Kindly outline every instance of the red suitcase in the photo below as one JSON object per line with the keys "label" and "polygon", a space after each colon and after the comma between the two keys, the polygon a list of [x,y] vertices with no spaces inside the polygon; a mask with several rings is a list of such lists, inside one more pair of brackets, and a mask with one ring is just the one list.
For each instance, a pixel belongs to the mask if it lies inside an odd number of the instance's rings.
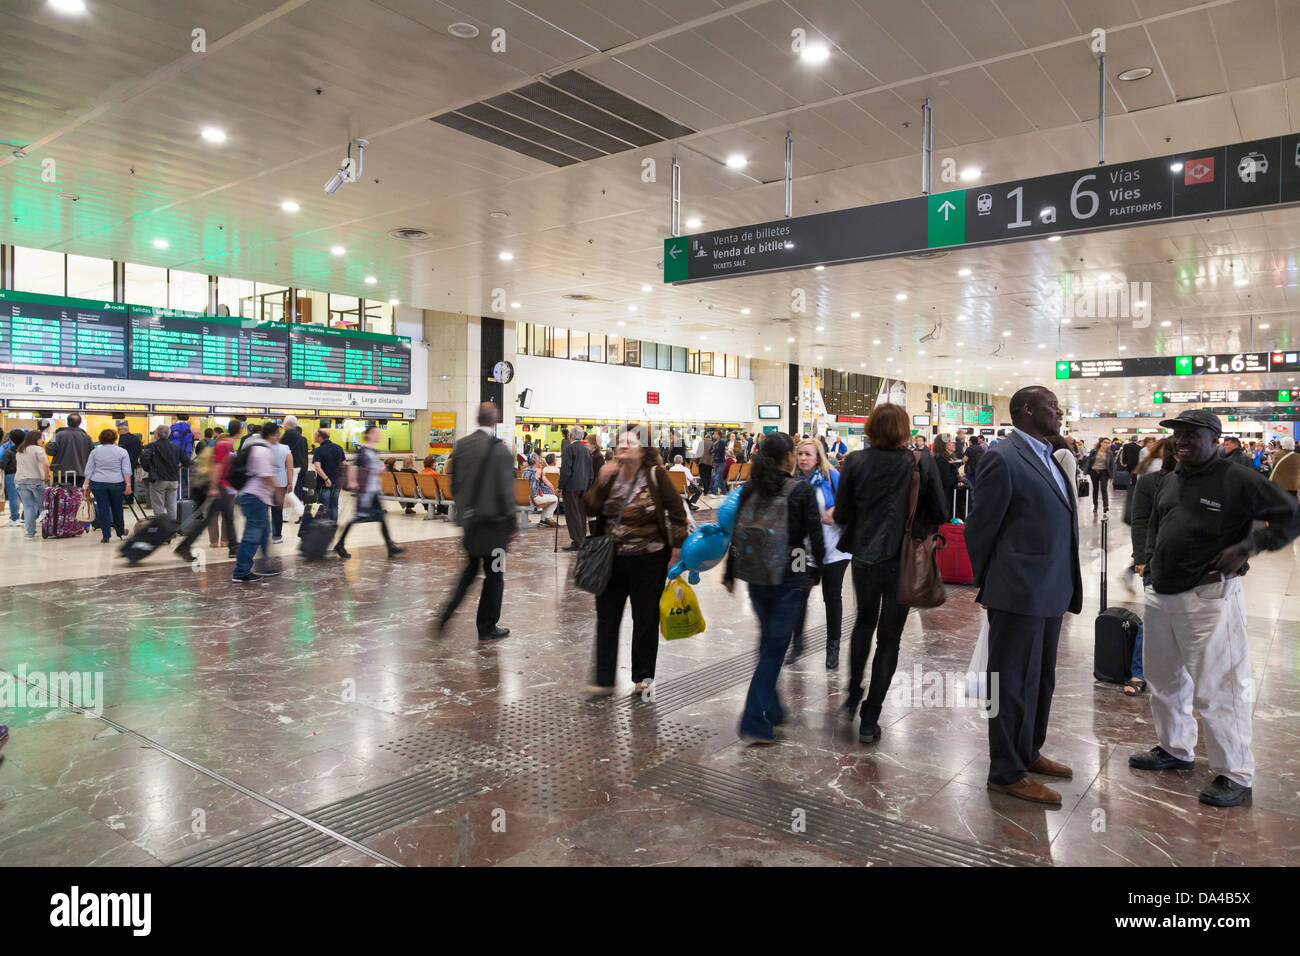
{"label": "red suitcase", "polygon": [[965,525],[945,524],[940,528],[939,534],[946,544],[937,552],[938,567],[944,582],[952,584],[973,584],[973,572],[971,562],[966,548],[964,534]]}

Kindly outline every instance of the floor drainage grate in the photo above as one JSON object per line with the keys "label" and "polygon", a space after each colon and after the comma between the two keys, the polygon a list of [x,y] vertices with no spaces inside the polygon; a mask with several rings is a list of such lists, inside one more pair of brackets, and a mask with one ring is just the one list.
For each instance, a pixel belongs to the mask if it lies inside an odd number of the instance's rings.
{"label": "floor drainage grate", "polygon": [[[784,786],[760,781],[744,776],[672,760],[648,770],[636,781],[637,785],[678,798],[689,804],[772,831],[785,834],[872,865],[935,866],[1041,866],[1039,861],[955,838],[863,809],[846,807],[803,794]],[[806,829],[800,833],[792,832],[793,811],[803,810]]]}
{"label": "floor drainage grate", "polygon": [[[463,779],[448,778],[436,769],[426,769],[404,778],[306,813],[310,819],[358,842],[431,812],[451,806],[483,790],[482,785]],[[295,820],[285,820],[177,862],[173,866],[295,866],[309,863],[339,849],[341,844],[333,838]]]}

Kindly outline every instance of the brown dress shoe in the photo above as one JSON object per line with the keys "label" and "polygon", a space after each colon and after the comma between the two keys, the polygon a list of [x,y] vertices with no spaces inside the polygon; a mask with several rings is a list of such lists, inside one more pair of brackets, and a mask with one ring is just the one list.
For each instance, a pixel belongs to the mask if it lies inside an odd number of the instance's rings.
{"label": "brown dress shoe", "polygon": [[1052,761],[1040,755],[1027,769],[1031,772],[1066,779],[1072,779],[1072,772],[1071,768],[1063,764]]}
{"label": "brown dress shoe", "polygon": [[1007,794],[1027,801],[1051,806],[1060,807],[1062,802],[1060,794],[1044,785],[1032,781],[1027,778],[1010,785],[1004,785],[988,782],[987,786],[989,790]]}

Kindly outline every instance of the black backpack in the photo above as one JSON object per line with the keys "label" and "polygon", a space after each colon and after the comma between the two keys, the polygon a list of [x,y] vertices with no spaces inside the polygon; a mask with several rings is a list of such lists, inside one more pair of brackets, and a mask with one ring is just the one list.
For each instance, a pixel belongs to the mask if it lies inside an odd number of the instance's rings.
{"label": "black backpack", "polygon": [[780,584],[784,579],[786,569],[790,562],[788,519],[790,494],[799,483],[793,478],[785,478],[779,494],[770,498],[763,498],[755,492],[751,493],[736,515],[731,544],[735,557],[733,572],[735,578],[754,584],[773,585]]}
{"label": "black backpack", "polygon": [[231,487],[237,490],[242,489],[248,481],[248,462],[250,453],[253,446],[245,442],[234,457],[226,473],[225,480]]}

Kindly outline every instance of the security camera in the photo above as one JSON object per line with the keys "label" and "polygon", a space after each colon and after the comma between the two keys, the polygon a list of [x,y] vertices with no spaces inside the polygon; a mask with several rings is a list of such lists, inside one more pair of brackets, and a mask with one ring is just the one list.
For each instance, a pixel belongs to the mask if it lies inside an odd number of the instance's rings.
{"label": "security camera", "polygon": [[[335,195],[345,183],[356,182],[362,173],[364,147],[369,145],[368,140],[360,138],[350,141],[347,154],[341,162],[340,166],[323,187],[325,193],[329,195]],[[353,144],[357,146],[357,158],[354,163],[351,153]]]}

